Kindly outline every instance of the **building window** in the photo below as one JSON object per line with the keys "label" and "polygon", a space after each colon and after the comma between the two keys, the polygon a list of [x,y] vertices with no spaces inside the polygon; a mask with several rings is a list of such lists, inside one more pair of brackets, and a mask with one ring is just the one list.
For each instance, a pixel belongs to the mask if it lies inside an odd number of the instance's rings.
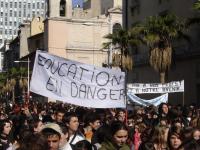
{"label": "building window", "polygon": [[1,16],[3,17],[3,12],[1,12]]}
{"label": "building window", "polygon": [[2,36],[3,31],[2,27],[1,29],[0,27],[0,33]]}
{"label": "building window", "polygon": [[23,16],[24,17],[26,17],[26,11],[24,9]]}
{"label": "building window", "polygon": [[12,35],[12,29],[10,29],[9,32],[10,35]]}
{"label": "building window", "polygon": [[26,2],[23,3],[23,8],[26,8]]}
{"label": "building window", "polygon": [[19,17],[21,17],[21,11],[19,11]]}
{"label": "building window", "polygon": [[32,8],[35,9],[35,3],[33,3]]}
{"label": "building window", "polygon": [[12,21],[11,22],[10,20],[9,25],[12,26]]}
{"label": "building window", "polygon": [[0,39],[0,43],[2,44],[2,39]]}
{"label": "building window", "polygon": [[1,2],[1,7],[3,7],[3,2]]}
{"label": "building window", "polygon": [[60,16],[65,16],[66,6],[66,1],[65,0],[61,0],[60,3]]}
{"label": "building window", "polygon": [[7,29],[5,29],[5,34],[7,34]]}
{"label": "building window", "polygon": [[38,1],[37,3],[37,9],[41,8],[40,7],[40,3]]}
{"label": "building window", "polygon": [[17,13],[18,12],[14,11],[14,17],[17,17]]}
{"label": "building window", "polygon": [[114,34],[120,30],[121,28],[122,30],[122,26],[118,23],[115,23],[113,26],[113,32],[112,30],[113,34]]}
{"label": "building window", "polygon": [[17,8],[17,2],[15,2],[14,5],[15,8]]}
{"label": "building window", "polygon": [[21,2],[19,2],[19,8],[21,8]]}
{"label": "building window", "polygon": [[17,22],[15,20],[14,25],[15,26],[17,26]]}
{"label": "building window", "polygon": [[10,16],[12,16],[12,10],[10,10]]}
{"label": "building window", "polygon": [[35,15],[35,11],[33,11],[32,14],[33,18]]}
{"label": "building window", "polygon": [[12,2],[10,2],[10,8],[12,8]]}
{"label": "building window", "polygon": [[31,4],[29,2],[28,4],[28,9],[32,8],[31,7]]}
{"label": "building window", "polygon": [[5,17],[9,16],[7,15],[9,14],[5,13]]}
{"label": "building window", "polygon": [[8,7],[8,3],[6,1],[5,6],[7,9]]}

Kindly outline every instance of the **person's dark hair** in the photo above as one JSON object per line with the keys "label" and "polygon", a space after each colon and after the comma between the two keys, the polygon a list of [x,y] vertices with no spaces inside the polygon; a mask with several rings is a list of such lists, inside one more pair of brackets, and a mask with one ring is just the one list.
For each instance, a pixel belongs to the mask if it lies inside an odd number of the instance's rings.
{"label": "person's dark hair", "polygon": [[189,140],[185,142],[180,146],[179,150],[200,150],[200,145],[194,140]]}
{"label": "person's dark hair", "polygon": [[173,126],[172,126],[169,131],[168,136],[168,143],[169,147],[171,147],[170,143],[170,139],[172,135],[174,135],[182,141],[183,141],[183,129],[181,127]]}
{"label": "person's dark hair", "polygon": [[50,128],[47,128],[42,130],[42,134],[46,137],[49,137],[53,135],[58,135],[60,139],[61,137],[60,133],[59,133],[56,131]]}
{"label": "person's dark hair", "polygon": [[128,132],[128,129],[126,125],[120,121],[113,121],[111,124],[110,129],[111,127],[111,135],[113,136],[117,131],[122,130],[127,130]]}
{"label": "person's dark hair", "polygon": [[20,147],[16,150],[47,150],[49,148],[48,145],[47,139],[41,134],[40,134],[36,133],[38,134],[34,134],[31,136],[27,137],[27,138],[26,142],[22,142],[20,145]]}
{"label": "person's dark hair", "polygon": [[[95,131],[97,143],[101,143],[100,144],[104,141],[105,141],[106,138],[109,137],[110,130],[109,125],[105,124],[103,125],[97,129],[96,133]],[[93,144],[94,144],[96,143],[93,143],[93,139],[91,142]]]}
{"label": "person's dark hair", "polygon": [[92,150],[92,144],[86,140],[82,140],[78,142],[73,146],[73,148],[71,149],[76,150]]}
{"label": "person's dark hair", "polygon": [[156,150],[153,143],[151,142],[145,142],[141,143],[138,150]]}
{"label": "person's dark hair", "polygon": [[37,128],[39,122],[40,122],[42,121],[38,118],[35,118],[29,121],[29,129],[33,132],[34,132],[34,128]]}
{"label": "person's dark hair", "polygon": [[162,108],[164,104],[165,105],[168,107],[168,104],[166,103],[161,103],[159,106],[158,110],[159,114],[162,114],[163,112]]}
{"label": "person's dark hair", "polygon": [[76,113],[72,112],[67,112],[69,113],[65,113],[63,117],[63,120],[62,120],[64,124],[69,123],[72,117],[78,117]]}
{"label": "person's dark hair", "polygon": [[97,113],[91,112],[87,114],[84,121],[85,122],[85,126],[89,125],[89,123],[92,123],[96,121],[96,120],[100,120],[100,117]]}
{"label": "person's dark hair", "polygon": [[184,128],[182,136],[183,136],[184,141],[191,140],[192,138],[193,128],[191,127],[187,127],[185,128]]}
{"label": "person's dark hair", "polygon": [[0,133],[2,133],[4,129],[4,126],[7,124],[5,123],[10,123],[11,124],[10,120],[8,119],[3,119],[5,120],[0,120]]}

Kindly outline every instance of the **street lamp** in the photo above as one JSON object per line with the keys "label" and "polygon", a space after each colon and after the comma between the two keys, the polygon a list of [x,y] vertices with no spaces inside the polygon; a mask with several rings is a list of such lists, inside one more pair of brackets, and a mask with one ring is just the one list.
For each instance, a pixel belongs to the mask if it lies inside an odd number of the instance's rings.
{"label": "street lamp", "polygon": [[18,63],[27,63],[28,65],[27,64],[28,68],[28,75],[27,76],[28,82],[27,85],[28,83],[27,88],[27,96],[29,101],[29,99],[30,85],[29,80],[31,79],[29,79],[30,65],[30,61],[29,56],[27,60],[18,60],[13,62]]}

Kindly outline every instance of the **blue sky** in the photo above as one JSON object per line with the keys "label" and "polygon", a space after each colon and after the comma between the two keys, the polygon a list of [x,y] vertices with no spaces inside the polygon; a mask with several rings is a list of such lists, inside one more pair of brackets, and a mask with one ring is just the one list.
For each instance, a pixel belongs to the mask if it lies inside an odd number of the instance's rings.
{"label": "blue sky", "polygon": [[80,5],[82,8],[82,1],[84,0],[72,0],[73,6]]}

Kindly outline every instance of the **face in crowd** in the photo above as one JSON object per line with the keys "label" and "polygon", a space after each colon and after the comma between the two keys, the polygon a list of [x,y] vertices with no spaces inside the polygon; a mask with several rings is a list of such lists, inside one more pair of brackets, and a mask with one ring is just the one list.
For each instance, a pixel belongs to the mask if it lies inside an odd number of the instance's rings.
{"label": "face in crowd", "polygon": [[49,149],[50,150],[58,150],[59,148],[60,139],[59,135],[55,134],[54,135],[48,136],[47,141],[48,141]]}
{"label": "face in crowd", "polygon": [[197,129],[193,131],[193,137],[195,140],[199,140],[200,138],[200,130]]}
{"label": "face in crowd", "polygon": [[172,149],[173,150],[175,150],[179,148],[179,147],[182,143],[182,142],[178,135],[174,134],[172,134],[169,139],[170,145]]}
{"label": "face in crowd", "polygon": [[168,106],[165,104],[163,104],[162,107],[162,111],[164,114],[168,114]]}
{"label": "face in crowd", "polygon": [[42,130],[44,126],[43,122],[42,121],[38,121],[37,125],[38,126],[34,127],[34,132],[39,133],[41,130],[42,132]]}
{"label": "face in crowd", "polygon": [[120,111],[117,116],[117,120],[122,121],[120,122],[124,122],[125,121],[125,117],[126,115],[124,111]]}
{"label": "face in crowd", "polygon": [[128,136],[128,131],[123,129],[120,129],[122,130],[118,130],[114,135],[113,138],[115,143],[120,147],[124,144],[126,143]]}
{"label": "face in crowd", "polygon": [[99,120],[95,120],[95,121],[90,123],[90,126],[93,128],[91,129],[97,130],[101,125],[101,121]]}
{"label": "face in crowd", "polygon": [[5,135],[9,135],[10,132],[12,127],[11,126],[11,122],[5,122],[5,124],[3,128],[3,132]]}
{"label": "face in crowd", "polygon": [[62,121],[64,114],[63,112],[57,112],[55,118],[57,123],[58,122],[62,122]]}
{"label": "face in crowd", "polygon": [[78,130],[79,124],[78,117],[73,116],[73,118],[72,116],[68,124],[68,127],[71,132],[76,132]]}

